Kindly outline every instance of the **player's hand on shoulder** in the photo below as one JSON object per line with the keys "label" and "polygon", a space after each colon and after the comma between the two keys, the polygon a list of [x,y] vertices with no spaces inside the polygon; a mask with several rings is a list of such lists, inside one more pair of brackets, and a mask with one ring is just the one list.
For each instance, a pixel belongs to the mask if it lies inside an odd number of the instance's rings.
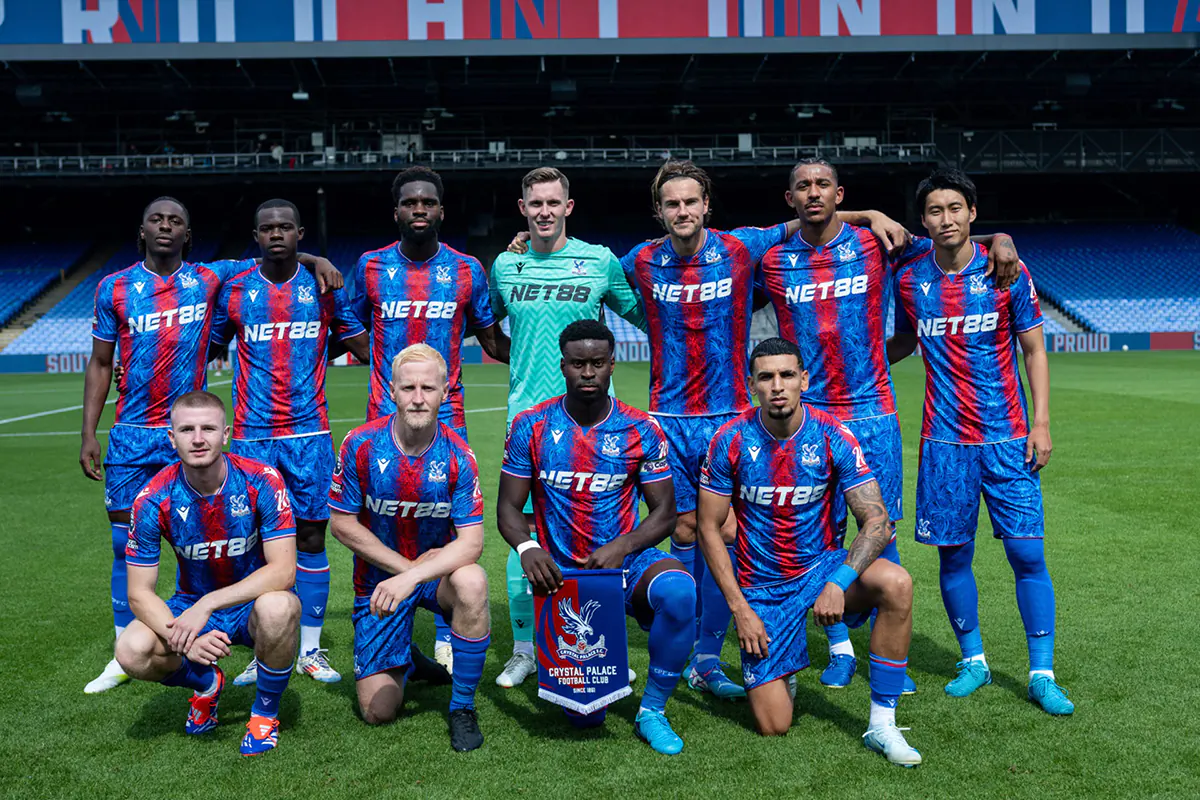
{"label": "player's hand on shoulder", "polygon": [[1016,280],[1020,273],[1020,260],[1012,237],[1002,233],[998,233],[993,236],[991,247],[988,249],[986,274],[994,273],[996,289],[1002,290],[1011,286]]}
{"label": "player's hand on shoulder", "polygon": [[1026,463],[1032,462],[1033,471],[1039,471],[1049,463],[1053,447],[1048,424],[1033,425],[1027,440],[1026,453]]}
{"label": "player's hand on shoulder", "polygon": [[910,232],[901,224],[881,213],[875,213],[871,227],[872,232],[892,256],[899,256],[904,250],[911,238]]}
{"label": "player's hand on shoulder", "polygon": [[528,253],[528,242],[530,239],[530,235],[528,231],[522,231],[517,233],[507,247],[507,252],[513,253],[518,255]]}
{"label": "player's hand on shoulder", "polygon": [[612,541],[595,550],[581,565],[583,569],[616,569],[621,567],[626,557],[630,554],[626,536],[618,536]]}
{"label": "player's hand on shoulder", "polygon": [[313,275],[317,279],[320,293],[324,294],[330,291],[344,288],[344,279],[342,273],[327,259],[321,257],[313,256]]}
{"label": "player's hand on shoulder", "polygon": [[740,647],[745,652],[759,658],[766,658],[769,654],[769,645],[770,639],[760,618],[749,606],[745,606],[733,612]]}
{"label": "player's hand on shoulder", "polygon": [[190,661],[203,665],[210,665],[216,663],[219,659],[229,655],[231,642],[228,636],[224,632],[215,630],[198,637],[184,656]]}
{"label": "player's hand on shoulder", "polygon": [[401,603],[410,596],[415,589],[415,584],[407,573],[401,573],[378,583],[370,599],[370,610],[373,615],[380,618],[390,615],[395,612]]}
{"label": "player's hand on shoulder", "polygon": [[101,473],[102,455],[101,448],[95,435],[84,434],[82,441],[79,460],[84,475],[88,478],[95,481],[102,481]]}
{"label": "player's hand on shoulder", "polygon": [[563,581],[561,572],[549,554],[539,547],[530,547],[520,557],[521,565],[526,577],[530,582],[536,594],[549,594],[555,591],[562,585]]}
{"label": "player's hand on shoulder", "polygon": [[813,606],[813,618],[818,625],[825,626],[831,625],[841,622],[843,617],[845,599],[843,589],[832,583],[826,583]]}
{"label": "player's hand on shoulder", "polygon": [[208,621],[211,613],[202,602],[198,602],[167,623],[167,627],[170,632],[168,643],[169,648],[174,652],[181,655],[186,655],[190,650]]}

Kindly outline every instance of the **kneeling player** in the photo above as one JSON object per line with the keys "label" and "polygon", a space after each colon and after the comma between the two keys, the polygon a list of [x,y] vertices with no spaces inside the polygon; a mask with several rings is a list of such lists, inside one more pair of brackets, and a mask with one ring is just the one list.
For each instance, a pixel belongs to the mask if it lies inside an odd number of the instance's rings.
{"label": "kneeling player", "polygon": [[[117,640],[116,658],[128,676],[195,690],[185,728],[188,734],[204,734],[217,726],[218,703],[226,680],[216,663],[236,644],[253,647],[258,661],[257,692],[241,748],[242,755],[257,755],[277,746],[279,701],[289,679],[297,643],[300,603],[291,591],[296,569],[295,525],[285,484],[274,469],[242,457],[221,453],[229,435],[222,400],[208,392],[196,391],[180,396],[171,409],[170,439],[181,460],[157,473],[134,501],[127,552],[129,602],[136,618]],[[176,593],[165,602],[155,594],[161,536],[174,549],[179,566]]]}
{"label": "kneeling player", "polygon": [[[834,417],[799,401],[809,379],[796,344],[776,337],[758,344],[750,358],[750,383],[761,408],[746,411],[722,427],[711,444],[702,476],[698,518],[701,546],[734,616],[742,649],[743,678],[758,729],[764,735],[781,735],[792,726],[793,702],[786,679],[809,664],[804,623],[809,607],[820,626],[843,622],[856,627],[878,611],[870,642],[870,722],[863,742],[895,764],[912,767],[922,762],[920,754],[908,745],[895,722],[895,707],[903,688],[911,630],[912,583],[906,570],[879,557],[891,538],[888,511],[855,437]],[[842,548],[835,512],[835,492],[842,492],[860,531],[848,552]],[[738,524],[736,577],[720,533],[731,499]]]}
{"label": "kneeling player", "polygon": [[403,702],[405,684],[414,662],[410,653],[414,615],[418,606],[443,614],[450,621],[454,664],[449,719],[451,746],[461,752],[477,749],[484,743],[473,703],[490,640],[487,579],[477,561],[483,549],[482,503],[475,457],[463,439],[437,417],[448,383],[446,364],[440,354],[427,344],[414,344],[402,349],[392,362],[392,395],[397,411],[352,430],[343,442],[329,497],[333,535],[355,553],[355,597],[353,611],[357,696],[364,721],[374,725],[394,721]]}
{"label": "kneeling player", "polygon": [[[608,395],[614,362],[614,337],[607,327],[594,319],[570,323],[560,335],[561,368],[566,381],[567,394],[541,403],[515,416],[506,443],[498,503],[498,527],[507,542],[517,551],[524,572],[537,593],[551,593],[562,585],[561,568],[607,569],[624,568],[626,575],[625,611],[649,632],[650,673],[635,723],[635,733],[660,754],[678,754],[684,743],[673,731],[664,713],[666,702],[678,682],[694,641],[696,585],[681,563],[655,547],[673,531],[676,514],[665,436],[651,416]],[[522,509],[531,491],[537,538],[532,540]],[[644,496],[650,513],[638,523],[638,502]]]}

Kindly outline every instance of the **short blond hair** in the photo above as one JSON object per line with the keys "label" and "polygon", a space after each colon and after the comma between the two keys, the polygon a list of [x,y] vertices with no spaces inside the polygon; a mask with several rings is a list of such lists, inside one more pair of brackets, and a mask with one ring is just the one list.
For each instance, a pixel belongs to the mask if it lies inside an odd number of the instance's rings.
{"label": "short blond hair", "polygon": [[171,408],[171,415],[177,409],[193,409],[212,408],[220,411],[223,417],[226,412],[225,406],[220,397],[207,391],[196,390],[184,394],[175,400]]}
{"label": "short blond hair", "polygon": [[553,167],[538,167],[528,172],[522,179],[522,191],[523,195],[533,186],[537,184],[546,183],[557,181],[562,185],[564,192],[564,198],[569,197],[569,181],[561,171]]}
{"label": "short blond hair", "polygon": [[448,372],[446,362],[440,353],[434,348],[424,343],[417,343],[408,346],[401,350],[394,358],[391,365],[393,383],[395,380],[401,366],[408,363],[425,362],[433,362],[437,365],[443,384],[446,380]]}

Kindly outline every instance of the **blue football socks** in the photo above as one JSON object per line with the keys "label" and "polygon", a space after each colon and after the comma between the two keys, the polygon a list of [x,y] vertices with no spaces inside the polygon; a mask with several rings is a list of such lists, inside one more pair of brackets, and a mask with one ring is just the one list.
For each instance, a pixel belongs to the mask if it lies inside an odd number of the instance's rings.
{"label": "blue football socks", "polygon": [[648,590],[648,601],[654,613],[649,636],[649,672],[641,704],[642,708],[663,712],[667,700],[675,688],[692,649],[696,614],[696,592],[694,580],[684,572],[668,571],[653,577]]}
{"label": "blue football socks", "polygon": [[451,645],[453,650],[454,666],[452,677],[452,693],[449,707],[451,711],[462,708],[474,708],[474,703],[476,691],[482,677],[487,650],[490,644],[490,633],[479,639],[468,638],[452,632]]}
{"label": "blue football socks", "polygon": [[128,541],[129,525],[125,523],[110,522],[111,540],[113,555],[110,582],[110,591],[114,623],[117,629],[123,629],[135,619],[128,602],[127,571],[125,552]]}
{"label": "blue football socks", "polygon": [[978,591],[972,567],[975,546],[973,540],[961,545],[939,547],[941,592],[944,605],[960,647],[961,653],[964,660],[984,654],[978,615]]}
{"label": "blue football socks", "polygon": [[281,670],[273,669],[260,660],[257,663],[256,696],[250,712],[254,715],[268,717],[277,717],[279,712],[279,706],[282,695],[288,684],[293,665],[289,665]]}
{"label": "blue football socks", "polygon": [[1008,560],[1014,571],[1017,602],[1026,634],[1029,653],[1029,667],[1031,672],[1053,673],[1056,610],[1054,590],[1045,561],[1043,540],[1039,538],[1015,539],[1006,537],[1003,541]]}

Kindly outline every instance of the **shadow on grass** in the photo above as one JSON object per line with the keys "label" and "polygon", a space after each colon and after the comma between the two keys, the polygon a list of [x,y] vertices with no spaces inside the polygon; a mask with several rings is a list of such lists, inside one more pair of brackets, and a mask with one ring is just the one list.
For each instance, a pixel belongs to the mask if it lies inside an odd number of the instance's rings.
{"label": "shadow on grass", "polygon": [[[126,731],[130,739],[149,740],[182,734],[189,710],[190,690],[178,687],[162,687],[149,700],[140,706],[137,717]],[[227,676],[226,688],[222,692],[218,716],[221,728],[236,726],[240,728],[248,721],[255,694],[255,686],[236,687],[232,685],[231,678]],[[296,724],[302,715],[300,694],[286,690],[280,702],[280,727],[287,728]],[[201,735],[189,738],[199,740],[213,740],[212,736]]]}

